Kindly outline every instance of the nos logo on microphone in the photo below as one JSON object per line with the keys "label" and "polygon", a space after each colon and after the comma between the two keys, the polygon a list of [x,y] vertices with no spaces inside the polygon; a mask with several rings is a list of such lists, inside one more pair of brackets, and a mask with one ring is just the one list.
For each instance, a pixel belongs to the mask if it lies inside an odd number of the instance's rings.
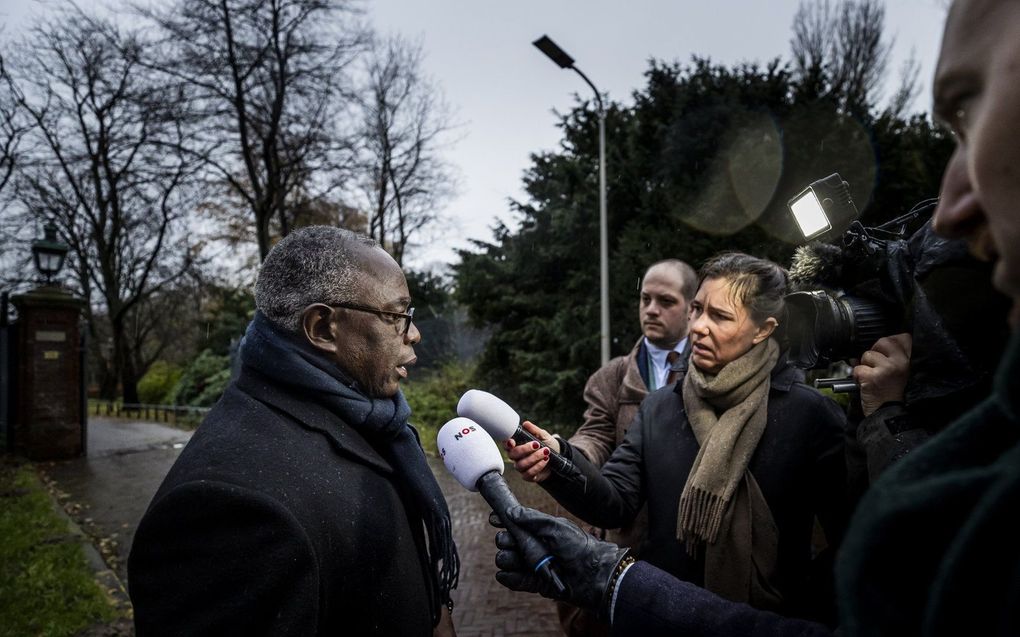
{"label": "nos logo on microphone", "polygon": [[[473,425],[462,428],[459,432],[454,434],[454,440],[458,441],[464,438],[464,436],[468,435],[469,433],[477,431],[476,427]],[[446,450],[444,446],[440,451],[441,452],[441,456],[445,458],[446,454]]]}

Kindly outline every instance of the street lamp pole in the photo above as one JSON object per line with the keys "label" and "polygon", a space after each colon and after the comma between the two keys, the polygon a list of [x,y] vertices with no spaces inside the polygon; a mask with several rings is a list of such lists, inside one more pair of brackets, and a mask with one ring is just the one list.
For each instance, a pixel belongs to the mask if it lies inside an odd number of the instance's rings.
{"label": "street lamp pole", "polygon": [[600,92],[587,76],[574,65],[574,60],[547,36],[543,36],[532,43],[561,68],[574,70],[594,91],[598,109],[599,195],[600,253],[600,270],[601,364],[605,365],[610,359],[610,335],[608,284],[608,249],[605,144],[605,123],[606,115]]}

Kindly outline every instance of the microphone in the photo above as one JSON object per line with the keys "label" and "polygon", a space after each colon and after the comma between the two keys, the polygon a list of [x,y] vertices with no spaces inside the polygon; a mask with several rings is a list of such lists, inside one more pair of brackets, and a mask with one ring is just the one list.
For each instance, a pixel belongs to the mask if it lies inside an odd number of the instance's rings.
{"label": "microphone", "polygon": [[810,290],[822,287],[843,287],[844,271],[847,267],[849,259],[842,248],[828,244],[809,244],[797,247],[792,259],[789,271],[790,282],[795,290]]}
{"label": "microphone", "polygon": [[[521,419],[517,412],[504,401],[489,392],[472,389],[463,394],[457,405],[457,415],[469,419],[480,425],[494,440],[501,441],[512,438],[517,444],[526,444],[540,441],[520,426]],[[579,473],[571,462],[561,455],[550,450],[548,467],[559,476],[572,480],[578,480]]]}
{"label": "microphone", "polygon": [[504,463],[499,450],[491,438],[482,434],[481,427],[468,418],[458,417],[447,422],[437,433],[437,445],[446,467],[462,486],[472,492],[479,492],[500,519],[519,547],[527,563],[551,582],[561,596],[566,593],[566,588],[551,567],[552,558],[538,540],[506,518],[506,511],[519,503],[502,477]]}

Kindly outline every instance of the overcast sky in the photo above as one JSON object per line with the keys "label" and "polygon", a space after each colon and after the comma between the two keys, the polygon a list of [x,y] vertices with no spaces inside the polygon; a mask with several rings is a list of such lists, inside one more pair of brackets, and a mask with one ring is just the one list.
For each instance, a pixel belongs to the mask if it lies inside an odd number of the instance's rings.
{"label": "overcast sky", "polygon": [[[631,92],[642,88],[649,58],[688,62],[693,54],[726,64],[789,57],[791,22],[800,0],[515,0],[509,3],[483,0],[370,0],[365,3],[370,21],[379,33],[398,33],[423,40],[426,72],[441,86],[459,121],[458,142],[445,154],[460,174],[459,196],[449,202],[443,214],[449,225],[431,241],[408,254],[410,266],[433,267],[455,260],[455,248],[469,246],[468,239],[491,239],[490,227],[500,218],[512,227],[515,221],[507,201],[522,198],[521,177],[533,152],[556,148],[559,138],[554,109],[564,112],[573,106],[575,93],[587,98],[592,92],[574,72],[560,69],[530,44],[545,33],[573,57],[577,65],[610,99],[630,103]],[[922,91],[914,106],[916,111],[929,112],[930,86],[946,8],[946,0],[886,0],[886,32],[896,38],[890,72],[894,85],[903,61],[914,51],[921,64]],[[27,0],[0,0],[0,18],[9,37],[24,28],[30,14],[44,12],[46,6]],[[89,7],[93,1],[79,0],[80,6]]]}

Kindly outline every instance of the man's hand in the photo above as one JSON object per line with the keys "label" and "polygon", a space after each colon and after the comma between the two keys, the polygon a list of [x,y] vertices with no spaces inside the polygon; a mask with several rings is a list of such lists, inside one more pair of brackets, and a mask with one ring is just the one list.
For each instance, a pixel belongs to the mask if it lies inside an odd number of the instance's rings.
{"label": "man's hand", "polygon": [[441,616],[437,626],[433,629],[433,637],[456,637],[456,633],[451,614],[448,608],[444,605],[441,610]]}
{"label": "man's hand", "polygon": [[[594,538],[569,521],[528,508],[517,506],[508,510],[506,514],[510,521],[539,540],[553,558],[552,565],[567,589],[565,595],[557,595],[551,583],[526,565],[509,531],[502,531],[496,535],[497,556],[495,561],[499,571],[496,575],[496,580],[511,590],[539,593],[546,597],[568,602],[579,607],[595,611],[603,617],[607,611],[608,597],[612,591],[606,591],[614,572],[629,550]],[[491,515],[490,522],[499,527],[498,519]]]}
{"label": "man's hand", "polygon": [[860,396],[864,415],[869,416],[885,403],[892,401],[902,401],[909,374],[909,365],[912,346],[911,334],[902,333],[895,335],[881,338],[867,351],[861,357],[860,364],[853,368],[853,376],[860,388]]}
{"label": "man's hand", "polygon": [[560,453],[559,441],[550,433],[528,421],[522,422],[522,428],[537,438],[541,444],[534,442],[518,445],[511,439],[507,440],[505,444],[508,458],[514,462],[514,467],[522,476],[525,481],[540,482],[546,479],[550,475],[551,471],[548,467],[550,448],[553,452]]}

